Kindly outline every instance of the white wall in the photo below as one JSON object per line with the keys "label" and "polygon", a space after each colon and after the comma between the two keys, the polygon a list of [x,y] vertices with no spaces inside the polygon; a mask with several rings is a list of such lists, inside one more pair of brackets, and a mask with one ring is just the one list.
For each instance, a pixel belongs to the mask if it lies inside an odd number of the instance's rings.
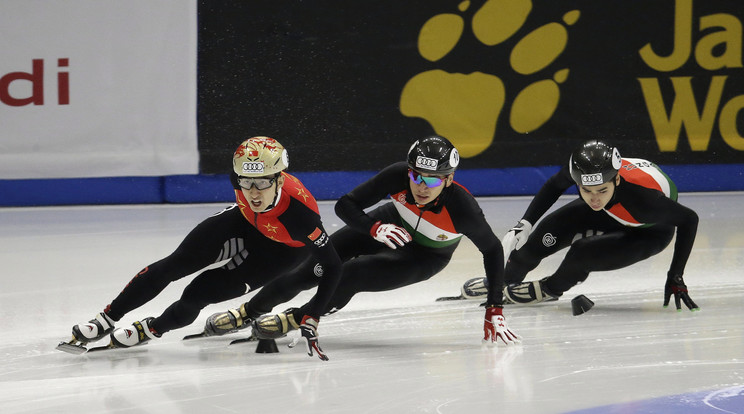
{"label": "white wall", "polygon": [[197,13],[195,0],[3,0],[0,6],[0,179],[144,176],[198,173],[198,159],[196,125],[196,87]]}

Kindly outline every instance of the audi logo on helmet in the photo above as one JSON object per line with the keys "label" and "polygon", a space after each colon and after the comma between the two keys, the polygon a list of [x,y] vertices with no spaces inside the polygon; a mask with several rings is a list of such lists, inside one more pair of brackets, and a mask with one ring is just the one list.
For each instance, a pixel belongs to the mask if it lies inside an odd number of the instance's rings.
{"label": "audi logo on helmet", "polygon": [[438,166],[438,160],[426,157],[421,156],[416,157],[415,167],[420,168],[436,171]]}
{"label": "audi logo on helmet", "polygon": [[256,161],[254,162],[243,162],[242,165],[242,169],[243,173],[263,173],[264,171],[264,163],[261,161]]}
{"label": "audi logo on helmet", "polygon": [[581,177],[581,185],[588,186],[603,184],[603,178],[602,173],[596,173],[592,174],[582,174]]}

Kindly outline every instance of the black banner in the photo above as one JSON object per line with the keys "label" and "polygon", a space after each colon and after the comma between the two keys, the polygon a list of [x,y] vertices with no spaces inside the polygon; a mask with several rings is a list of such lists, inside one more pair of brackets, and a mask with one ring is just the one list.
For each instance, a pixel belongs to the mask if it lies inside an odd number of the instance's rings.
{"label": "black banner", "polygon": [[403,157],[414,139],[435,133],[448,137],[460,149],[464,168],[498,168],[560,164],[581,140],[600,137],[618,146],[624,156],[648,158],[662,164],[744,163],[744,72],[742,65],[744,10],[741,0],[673,0],[625,1],[569,0],[375,1],[202,1],[199,6],[199,140],[202,173],[227,173],[233,150],[241,140],[256,135],[273,136],[289,149],[292,171],[376,170]]}

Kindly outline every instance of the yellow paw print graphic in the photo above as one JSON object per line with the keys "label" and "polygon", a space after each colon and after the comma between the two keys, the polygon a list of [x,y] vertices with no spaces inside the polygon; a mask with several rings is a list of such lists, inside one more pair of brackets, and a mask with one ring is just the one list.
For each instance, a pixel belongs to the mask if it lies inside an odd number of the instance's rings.
{"label": "yellow paw print graphic", "polygon": [[[437,69],[418,73],[406,83],[401,94],[400,109],[404,116],[421,118],[430,123],[436,133],[450,139],[463,157],[472,157],[486,150],[491,144],[497,130],[497,121],[508,99],[503,82],[498,76],[481,72],[463,73],[451,73]],[[516,43],[510,54],[509,65],[517,74],[528,76],[546,68],[562,54],[568,42],[567,27],[577,22],[580,16],[580,10],[572,10],[562,15],[562,22],[551,22],[536,28]],[[559,85],[568,79],[569,69],[559,69],[552,74],[552,78],[536,80],[521,90],[511,101],[509,120],[511,128],[518,133],[527,133],[535,131],[551,118],[557,107],[560,99]],[[495,46],[512,37],[525,23],[532,9],[532,0],[488,0],[473,15],[471,25],[475,39],[487,46]],[[418,48],[420,55],[431,62],[437,62],[451,52],[459,42],[465,29],[465,21],[458,13],[445,13],[432,16],[419,31]],[[466,12],[470,7],[470,0],[465,0],[458,5],[459,12]]]}

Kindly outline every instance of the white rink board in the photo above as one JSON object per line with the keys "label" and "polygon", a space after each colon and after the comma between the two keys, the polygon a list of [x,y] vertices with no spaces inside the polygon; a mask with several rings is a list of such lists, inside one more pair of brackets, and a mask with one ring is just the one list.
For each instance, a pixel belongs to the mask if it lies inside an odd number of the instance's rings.
{"label": "white rink board", "polygon": [[0,4],[0,48],[3,52],[0,70],[0,179],[18,179],[141,176],[156,176],[199,173],[196,125],[197,5],[195,0],[150,1],[76,0],[54,1],[30,0],[3,0]]}

